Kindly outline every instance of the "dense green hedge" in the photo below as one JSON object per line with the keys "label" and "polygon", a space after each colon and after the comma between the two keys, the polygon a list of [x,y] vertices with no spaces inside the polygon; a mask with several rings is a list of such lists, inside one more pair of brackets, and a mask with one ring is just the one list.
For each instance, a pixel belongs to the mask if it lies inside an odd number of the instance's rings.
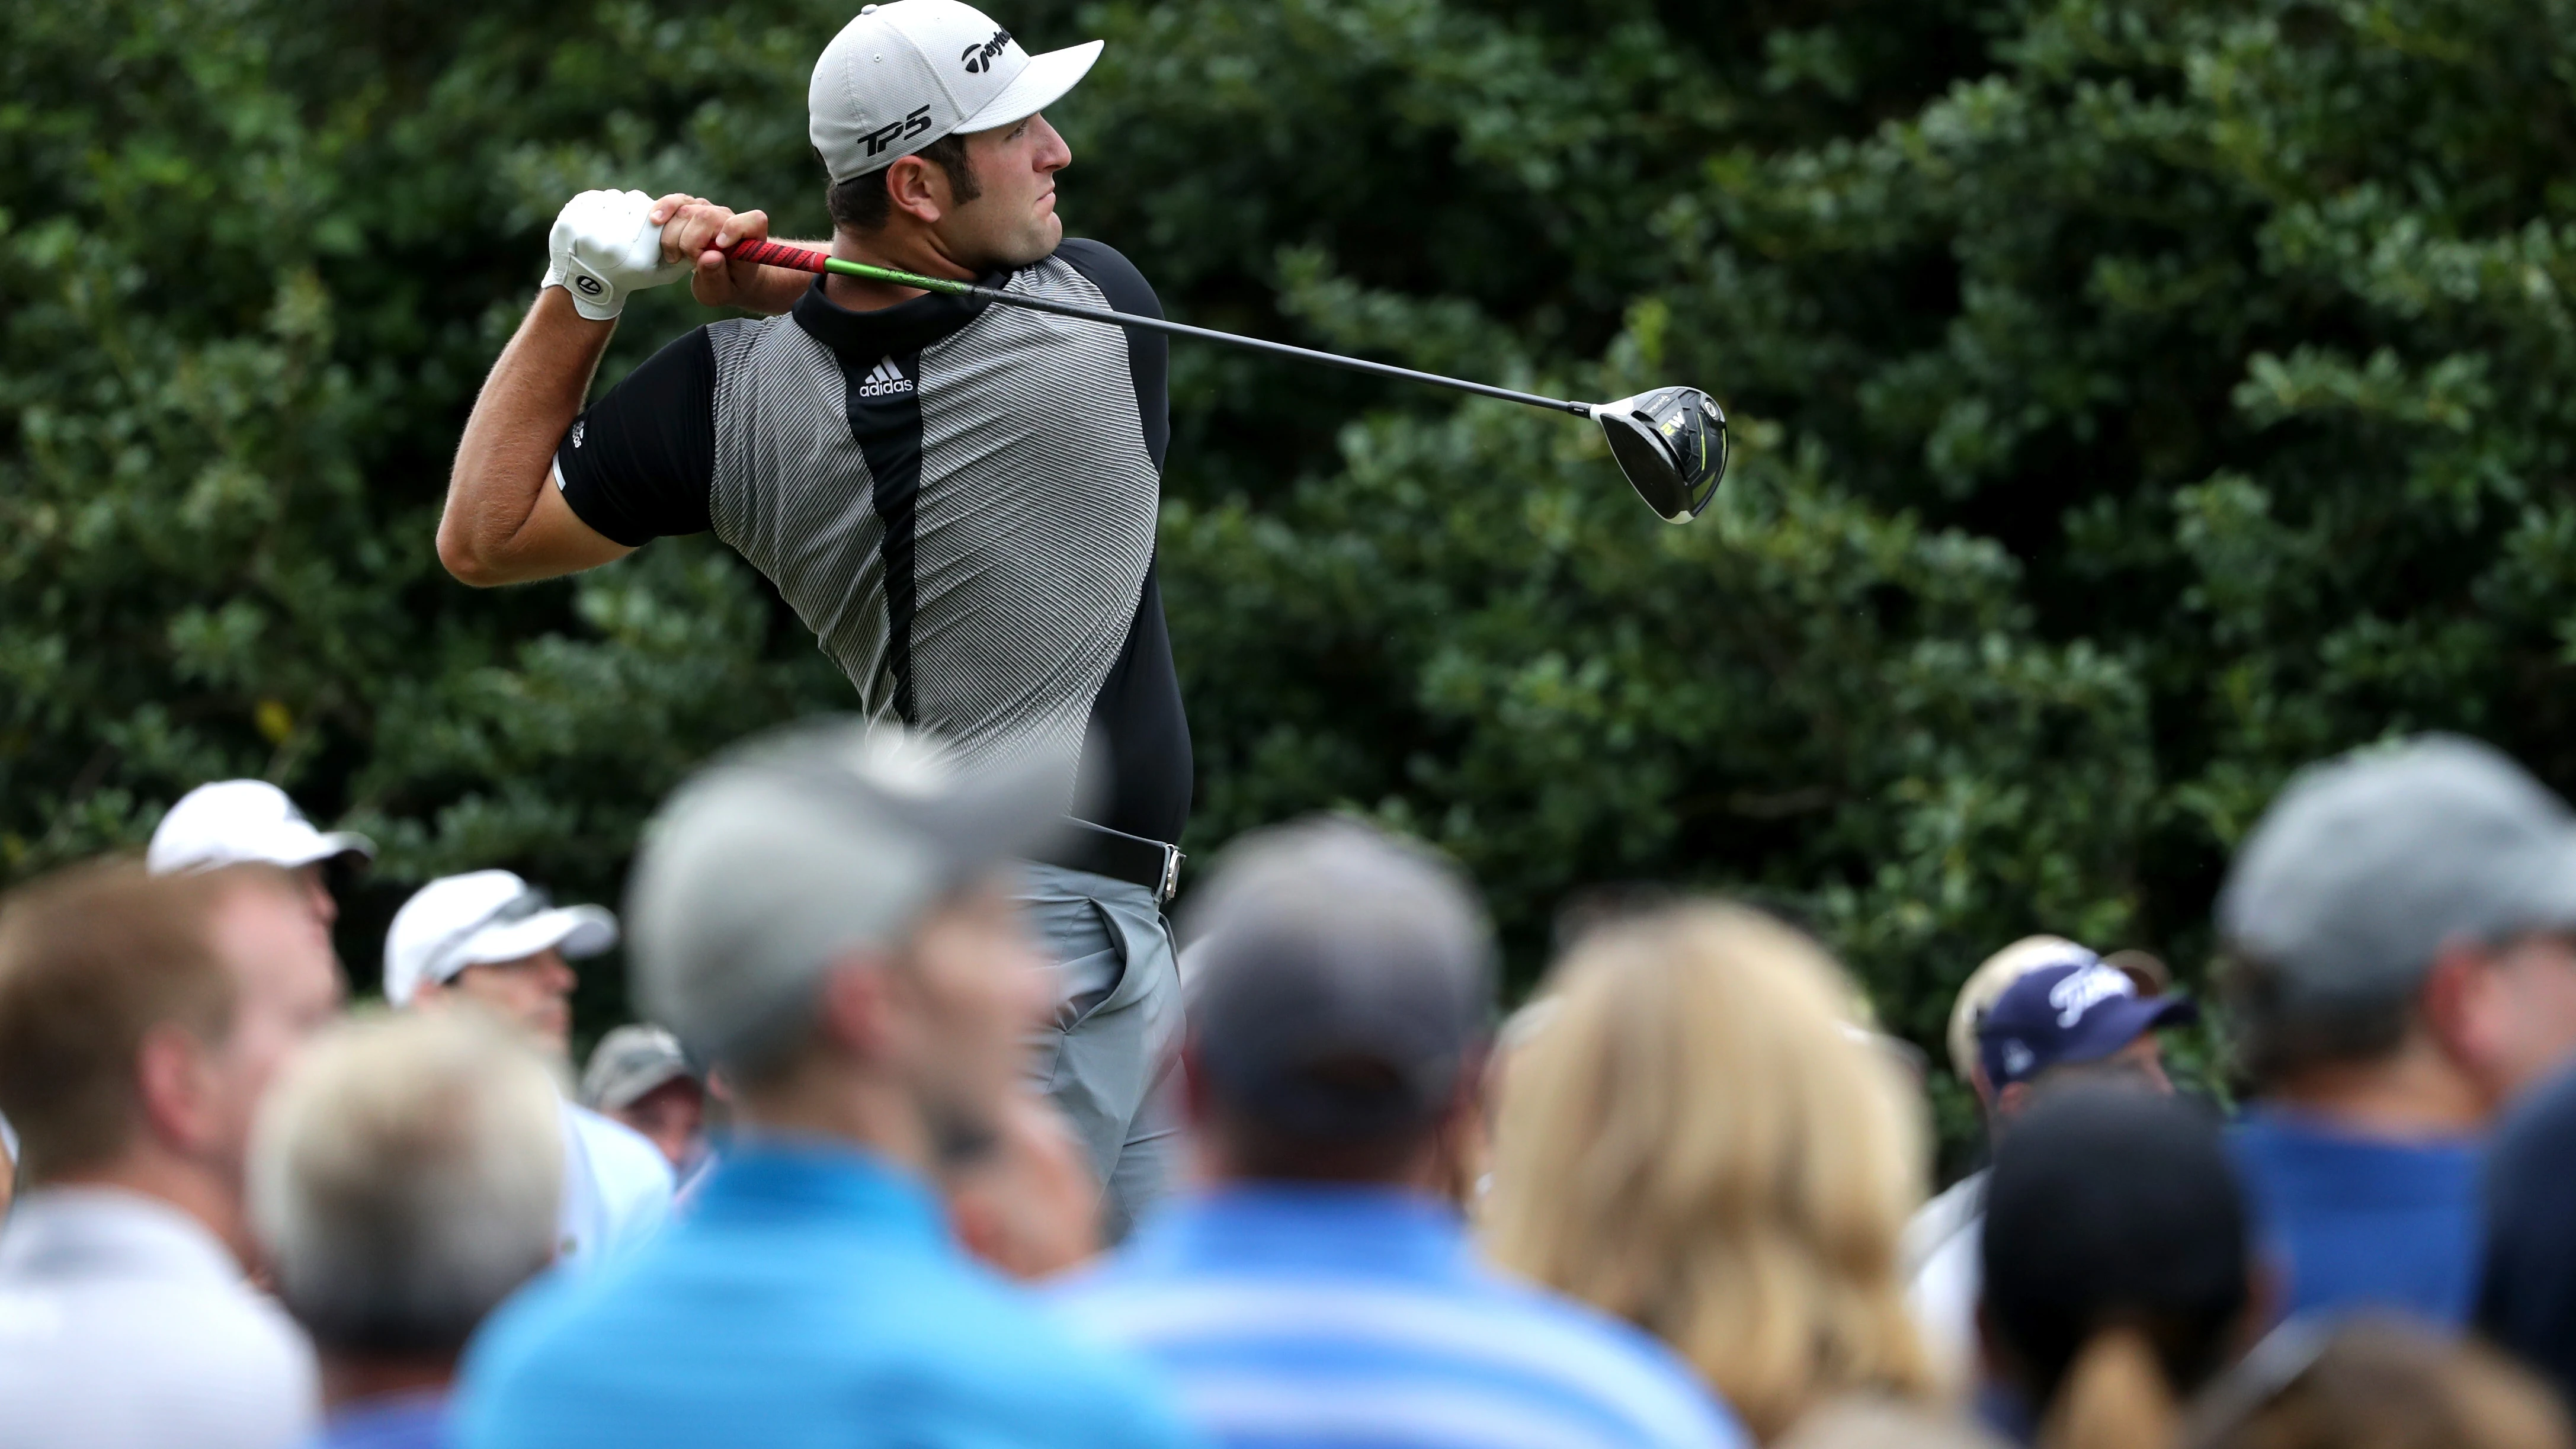
{"label": "dense green hedge", "polygon": [[[1103,34],[1108,58],[1053,116],[1076,145],[1063,211],[1140,262],[1178,316],[1580,394],[1698,381],[1733,410],[1740,463],[1719,510],[1685,530],[1648,517],[1579,424],[1206,350],[1176,351],[1165,589],[1201,752],[1197,852],[1256,822],[1345,802],[1430,836],[1473,867],[1530,970],[1558,903],[1581,884],[1653,878],[1731,887],[1797,907],[1860,965],[1892,1023],[1929,1041],[1951,982],[2001,940],[2041,927],[2198,961],[2223,854],[2289,766],[2353,741],[2438,724],[2496,737],[2562,784],[2576,779],[2568,692],[2576,522],[2569,486],[2576,5],[2535,0],[1986,0],[1573,0],[1537,7],[1460,0],[1034,1],[1000,17],[1037,47]],[[759,580],[708,540],[668,541],[576,583],[472,594],[437,570],[431,528],[463,410],[541,270],[543,225],[582,186],[687,187],[817,231],[820,187],[801,137],[804,72],[848,7],[833,0],[337,5],[311,0],[31,0],[0,15],[0,868],[11,875],[139,835],[184,786],[221,773],[264,773],[390,847],[345,936],[356,969],[404,882],[492,861],[611,898],[640,813],[711,746],[846,693]],[[702,316],[675,290],[630,309],[610,374]],[[584,990],[592,1026],[618,1009],[605,971]]]}

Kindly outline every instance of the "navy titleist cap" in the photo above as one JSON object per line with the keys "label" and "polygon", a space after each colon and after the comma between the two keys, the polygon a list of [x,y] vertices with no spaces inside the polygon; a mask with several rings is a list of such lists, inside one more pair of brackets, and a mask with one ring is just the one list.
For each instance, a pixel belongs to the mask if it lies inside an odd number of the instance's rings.
{"label": "navy titleist cap", "polygon": [[2079,960],[2037,968],[2020,977],[2000,995],[1978,1025],[1980,1056],[1989,1084],[1997,1090],[2014,1082],[2027,1082],[2052,1067],[2098,1060],[2120,1051],[2142,1035],[2160,1027],[2198,1020],[2198,1006],[2182,996],[2141,997],[2129,975],[2082,950]]}

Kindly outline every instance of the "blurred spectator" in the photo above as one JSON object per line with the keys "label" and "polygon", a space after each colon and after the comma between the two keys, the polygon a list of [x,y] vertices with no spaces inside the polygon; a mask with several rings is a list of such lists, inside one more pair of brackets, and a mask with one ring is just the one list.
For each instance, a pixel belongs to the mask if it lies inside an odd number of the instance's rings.
{"label": "blurred spectator", "polygon": [[184,1444],[201,1449],[270,1449],[298,1441],[313,1425],[317,1390],[310,1349],[290,1322],[242,1281],[253,1251],[241,1200],[246,1142],[260,1098],[306,1037],[338,1012],[343,992],[336,958],[298,880],[273,866],[240,866],[158,880],[132,862],[71,867],[0,898],[0,1103],[19,1132],[25,1193],[0,1231],[0,1440],[14,1449],[107,1449]]}
{"label": "blurred spectator", "polygon": [[580,1104],[633,1130],[660,1150],[675,1174],[685,1179],[705,1155],[707,1136],[707,1094],[675,1036],[660,1027],[631,1023],[612,1030],[595,1046],[581,1080]]}
{"label": "blurred spectator", "polygon": [[16,1167],[19,1156],[19,1145],[13,1130],[5,1116],[0,1116],[0,1223],[4,1223],[14,1196]]}
{"label": "blurred spectator", "polygon": [[2576,1403],[2576,1073],[2563,1073],[2512,1110],[2487,1156],[2484,1194],[2486,1243],[2476,1322],[2481,1331],[2550,1379],[2564,1402]]}
{"label": "blurred spectator", "polygon": [[[2198,1007],[2180,996],[2140,996],[2133,978],[2074,943],[2059,942],[2046,956],[2026,957],[2030,964],[1992,1003],[1977,1021],[1979,1059],[1970,1078],[1992,1135],[2001,1133],[2038,1092],[2072,1081],[2117,1079],[2159,1094],[2171,1094],[2157,1033],[2164,1027],[2198,1020]],[[1974,1362],[1985,1172],[1962,1180],[1916,1215],[1907,1230],[1906,1261],[1910,1265],[1909,1302],[1950,1379],[1964,1382]]]}
{"label": "blurred spectator", "polygon": [[469,1354],[456,1424],[463,1449],[546,1445],[935,1444],[1153,1446],[1186,1442],[1182,1429],[1138,1367],[1085,1345],[955,1246],[929,1182],[994,1149],[1020,1081],[1025,1035],[1051,1006],[1054,984],[1013,906],[1010,859],[1055,828],[1053,769],[1001,770],[962,785],[945,777],[924,748],[892,728],[839,723],[803,727],[738,750],[678,790],[646,831],[629,892],[636,1002],[730,1083],[736,1131],[692,1209],[609,1274],[543,1282],[502,1310]]}
{"label": "blurred spectator", "polygon": [[2571,1449],[2566,1413],[2541,1385],[2481,1345],[2453,1340],[2400,1319],[2295,1325],[2277,1332],[2218,1384],[2193,1411],[2185,1449]]}
{"label": "blurred spectator", "polygon": [[296,876],[309,904],[326,928],[335,922],[339,911],[326,878],[327,867],[336,860],[372,861],[376,846],[366,837],[352,832],[318,832],[280,788],[262,780],[240,779],[199,785],[174,804],[157,826],[147,847],[146,864],[153,875],[181,874],[239,864],[262,863],[288,870]]}
{"label": "blurred spectator", "polygon": [[2501,1102],[2539,1080],[2576,1049],[2576,830],[2565,805],[2496,750],[2468,739],[2434,735],[2397,747],[2362,750],[2300,773],[2270,806],[2238,852],[2218,902],[2218,927],[2230,958],[2221,978],[2240,1066],[2257,1100],[2232,1142],[2269,1249],[2288,1271],[2287,1309],[2301,1313],[2383,1306],[2456,1327],[2469,1316],[2480,1254],[2477,1137]]}
{"label": "blurred spectator", "polygon": [[1005,1110],[999,1138],[991,1152],[951,1168],[942,1177],[951,1225],[961,1245],[986,1264],[1014,1279],[1031,1282],[1058,1275],[1093,1258],[1102,1245],[1102,1193],[1082,1145],[1052,1100],[1030,1090],[1016,1093]]}
{"label": "blurred spectator", "polygon": [[1502,1020],[1495,1032],[1478,1087],[1480,1107],[1470,1131],[1461,1135],[1458,1151],[1460,1180],[1453,1185],[1457,1197],[1474,1225],[1481,1228],[1491,1185],[1494,1120],[1502,1100],[1510,1066],[1520,1049],[1545,1028],[1555,1009],[1555,1002],[1541,992],[1532,995]]}
{"label": "blurred spectator", "polygon": [[554,1082],[522,1044],[466,1013],[359,1021],[325,1035],[285,1074],[260,1113],[251,1144],[248,1204],[281,1300],[310,1333],[319,1356],[327,1422],[315,1449],[433,1449],[444,1441],[447,1393],[461,1349],[484,1315],[552,1259],[563,1166]]}
{"label": "blurred spectator", "polygon": [[2185,1103],[2113,1083],[2082,1083],[2049,1092],[2022,1114],[1997,1145],[1982,1236],[1985,1284],[1980,1318],[1990,1379],[1983,1399],[1989,1421],[2017,1442],[2061,1449],[2167,1449],[2175,1440],[2181,1402],[2229,1365],[2259,1330],[2247,1212],[2217,1125]]}
{"label": "blurred spectator", "polygon": [[1896,1252],[1906,1216],[1920,1201],[1925,1148],[1919,1109],[1890,1060],[1847,1022],[1848,982],[1814,941],[1767,915],[1738,905],[1679,905],[1589,934],[1549,977],[1547,1024],[1515,1052],[1496,1119],[1494,1173],[1484,1217],[1488,1251],[1503,1266],[1649,1330],[1678,1350],[1768,1444],[1784,1443],[1847,1414],[1892,1417],[1927,1439],[1958,1432],[1934,1410],[1934,1385],[1902,1296]]}
{"label": "blurred spectator", "polygon": [[1188,1413],[1223,1445],[1523,1443],[1655,1446],[1738,1444],[1741,1436],[1682,1363],[1631,1327],[1500,1278],[1478,1264],[1447,1187],[1454,1138],[1472,1122],[1493,1007],[1493,958],[1485,920],[1462,881],[1426,857],[1356,823],[1321,821],[1258,833],[1235,846],[1187,921],[1195,941],[1186,1081],[1205,1192],[1169,1203],[1099,1272],[1068,1287],[1060,1301],[1079,1324],[1145,1353],[1173,1375]]}
{"label": "blurred spectator", "polygon": [[2040,966],[2093,957],[2088,949],[2071,940],[2051,935],[2032,935],[2016,941],[1987,957],[1961,986],[1947,1019],[1944,1038],[1953,1074],[1976,1090],[1981,1101],[1991,1093],[1978,1086],[1979,1068],[1978,1025],[2003,992],[2024,974]]}
{"label": "blurred spectator", "polygon": [[[559,1069],[569,1062],[570,993],[577,981],[569,961],[598,955],[616,944],[618,928],[613,914],[596,905],[555,907],[547,895],[507,870],[487,870],[435,879],[408,899],[391,923],[384,955],[384,995],[395,1007],[471,1004],[512,1027]],[[677,1178],[660,1148],[628,1127],[567,1100],[561,1106],[565,1143],[558,1254],[567,1261],[582,1261],[629,1249],[661,1225],[670,1209]]]}

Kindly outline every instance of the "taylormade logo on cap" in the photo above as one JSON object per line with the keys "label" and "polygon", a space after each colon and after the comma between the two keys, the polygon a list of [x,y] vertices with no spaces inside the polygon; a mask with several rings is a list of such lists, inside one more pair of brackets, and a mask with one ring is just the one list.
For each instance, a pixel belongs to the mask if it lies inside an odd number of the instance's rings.
{"label": "taylormade logo on cap", "polygon": [[1017,123],[1059,98],[1087,73],[1103,48],[1099,40],[1031,57],[996,20],[960,0],[895,0],[865,7],[826,47],[814,70],[809,92],[809,136],[835,183],[873,173],[951,133],[971,133]]}

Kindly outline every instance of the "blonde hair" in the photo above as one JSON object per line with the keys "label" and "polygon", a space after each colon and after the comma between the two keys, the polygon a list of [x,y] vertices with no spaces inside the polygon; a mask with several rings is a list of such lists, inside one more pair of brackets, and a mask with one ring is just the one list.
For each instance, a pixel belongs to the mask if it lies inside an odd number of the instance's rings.
{"label": "blonde hair", "polygon": [[1739,906],[1700,902],[1668,909],[1590,934],[1553,973],[1548,1024],[1520,1046],[1503,1081],[1485,1242],[1497,1263],[1637,1324],[1676,1348],[1766,1441],[1824,1398],[1857,1391],[1929,1399],[1935,1383],[1901,1296],[1898,1235],[1923,1194],[1924,1128],[1895,1068],[1845,1021],[1848,979],[1816,943],[1767,915]]}
{"label": "blonde hair", "polygon": [[528,1047],[478,1011],[462,1010],[366,1015],[335,1027],[307,1047],[263,1103],[253,1134],[247,1171],[251,1220],[273,1262],[278,1295],[323,1347],[350,1353],[446,1352],[458,1348],[490,1309],[550,1262],[554,1252],[564,1159],[562,1111],[552,1077]]}
{"label": "blonde hair", "polygon": [[2120,1324],[2095,1333],[2078,1352],[2045,1416],[2038,1439],[2044,1449],[2172,1449],[2182,1426],[2181,1408],[2153,1341],[2137,1328]]}

